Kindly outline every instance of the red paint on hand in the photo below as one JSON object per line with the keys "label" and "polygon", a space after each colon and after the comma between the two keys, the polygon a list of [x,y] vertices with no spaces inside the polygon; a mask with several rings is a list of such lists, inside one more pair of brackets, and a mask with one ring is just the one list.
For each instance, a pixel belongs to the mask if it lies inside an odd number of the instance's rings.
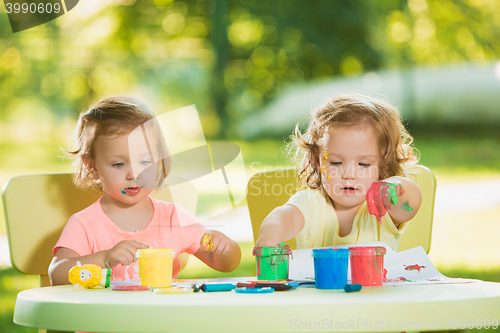
{"label": "red paint on hand", "polygon": [[381,224],[381,217],[385,215],[390,208],[391,204],[395,204],[399,201],[399,196],[404,193],[402,189],[400,184],[395,184],[390,182],[382,181],[377,181],[372,184],[366,194],[366,199],[369,213],[375,216]]}

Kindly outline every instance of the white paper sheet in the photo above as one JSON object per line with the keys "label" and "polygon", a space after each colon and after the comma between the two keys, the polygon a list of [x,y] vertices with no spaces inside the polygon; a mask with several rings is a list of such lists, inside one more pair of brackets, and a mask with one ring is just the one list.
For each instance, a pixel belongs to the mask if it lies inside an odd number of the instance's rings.
{"label": "white paper sheet", "polygon": [[[435,267],[430,260],[425,251],[421,246],[397,253],[383,242],[371,242],[369,243],[360,243],[353,245],[334,246],[324,248],[348,248],[354,246],[381,246],[385,247],[387,251],[384,257],[384,267],[387,271],[383,285],[405,285],[426,284],[449,283],[461,283],[475,281],[471,279],[465,279],[449,278],[441,274]],[[312,256],[312,249],[292,250],[292,258],[290,259],[289,274],[290,279],[302,281],[314,280],[314,264]],[[350,283],[350,264],[349,262],[348,273],[348,280]]]}

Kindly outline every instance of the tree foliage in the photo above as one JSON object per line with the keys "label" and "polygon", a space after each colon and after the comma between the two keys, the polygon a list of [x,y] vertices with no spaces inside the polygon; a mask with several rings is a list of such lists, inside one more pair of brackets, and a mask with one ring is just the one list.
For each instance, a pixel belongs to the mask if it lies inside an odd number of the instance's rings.
{"label": "tree foliage", "polygon": [[[81,1],[75,9],[55,21],[15,34],[11,32],[6,14],[0,14],[0,96],[3,139],[49,128],[68,116],[74,117],[97,99],[114,94],[130,94],[140,96],[162,113],[188,104],[196,104],[202,117],[205,133],[210,136],[234,136],[231,126],[272,100],[279,91],[291,83],[329,78],[336,75],[353,76],[376,69],[470,61],[477,62],[496,61],[500,53],[500,6],[497,0],[385,0],[355,0],[349,1],[315,0],[307,2],[296,0],[259,1],[255,0],[140,0],[105,0],[99,1]],[[23,126],[5,126],[12,124],[34,123],[35,127]],[[15,133],[11,128],[25,128]]]}

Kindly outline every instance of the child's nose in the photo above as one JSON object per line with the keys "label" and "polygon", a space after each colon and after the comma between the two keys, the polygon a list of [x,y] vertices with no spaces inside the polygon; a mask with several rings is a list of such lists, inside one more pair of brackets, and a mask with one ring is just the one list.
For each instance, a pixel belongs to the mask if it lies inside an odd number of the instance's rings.
{"label": "child's nose", "polygon": [[354,179],[355,173],[354,167],[352,166],[345,166],[343,169],[343,173],[342,175],[344,179]]}
{"label": "child's nose", "polygon": [[135,180],[135,178],[132,168],[128,168],[126,176],[127,181],[128,180]]}

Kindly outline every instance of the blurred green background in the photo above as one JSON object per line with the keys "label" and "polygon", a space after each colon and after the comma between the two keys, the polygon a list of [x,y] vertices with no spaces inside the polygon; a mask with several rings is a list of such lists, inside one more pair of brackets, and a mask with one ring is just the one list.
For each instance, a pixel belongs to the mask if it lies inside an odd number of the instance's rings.
{"label": "blurred green background", "polygon": [[[463,196],[498,197],[499,190],[466,190],[475,182],[496,183],[500,178],[500,5],[497,0],[362,0],[344,1],[314,0],[306,3],[302,1],[200,0],[83,0],[72,10],[57,20],[13,34],[4,7],[0,6],[0,184],[17,175],[70,171],[70,163],[61,157],[80,112],[103,97],[125,93],[142,98],[159,113],[196,103],[207,140],[229,140],[240,144],[249,175],[261,169],[290,165],[283,153],[284,142],[297,121],[305,123],[310,109],[335,92],[360,91],[384,97],[399,107],[421,155],[421,163],[432,169],[438,178],[438,190],[457,185]],[[500,202],[495,201],[486,208],[447,211],[435,216],[431,256],[438,269],[448,276],[500,281],[500,249],[494,236],[500,232]],[[16,294],[21,290],[38,286],[38,279],[20,275],[6,265],[0,271],[0,332],[35,332],[11,323]],[[241,244],[246,255],[236,274],[247,276],[253,274],[252,242]],[[185,277],[219,276],[194,262],[183,273]],[[5,235],[3,219],[0,223],[0,237]]]}

